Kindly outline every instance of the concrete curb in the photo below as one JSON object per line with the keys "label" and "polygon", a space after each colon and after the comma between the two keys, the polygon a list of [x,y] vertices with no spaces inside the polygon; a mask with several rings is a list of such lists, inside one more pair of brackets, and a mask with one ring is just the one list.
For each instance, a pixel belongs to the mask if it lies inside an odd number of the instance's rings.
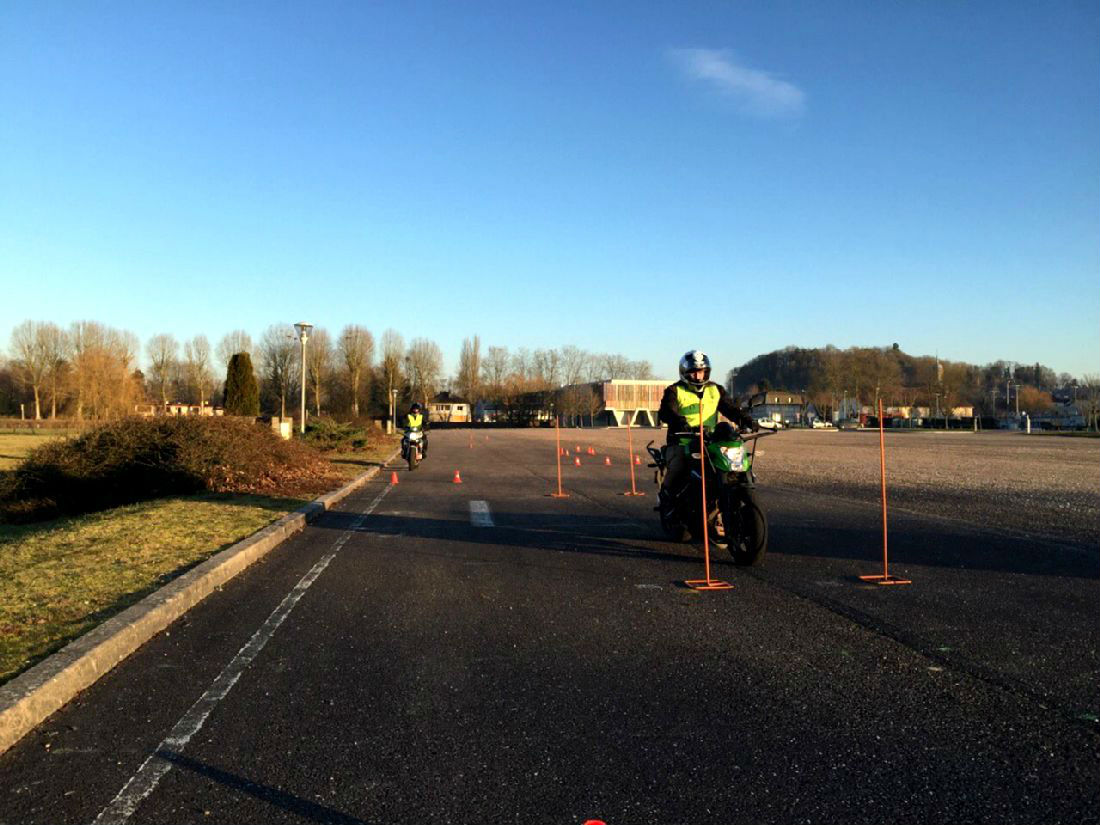
{"label": "concrete curb", "polygon": [[[375,467],[357,477],[340,489],[319,498],[217,554],[79,638],[0,688],[0,755],[40,723],[216,589],[238,574],[377,475],[383,467]],[[396,451],[386,459],[386,463],[396,455]]]}

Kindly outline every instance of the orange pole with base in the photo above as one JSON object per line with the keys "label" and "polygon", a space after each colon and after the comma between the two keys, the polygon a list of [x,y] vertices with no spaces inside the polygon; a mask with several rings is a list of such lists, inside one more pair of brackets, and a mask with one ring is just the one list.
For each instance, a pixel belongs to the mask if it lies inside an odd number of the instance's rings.
{"label": "orange pole with base", "polygon": [[634,457],[632,443],[632,436],[631,419],[628,415],[627,423],[628,433],[628,448],[629,454],[628,463],[630,467],[631,483],[631,491],[623,493],[623,495],[632,496],[644,496],[645,492],[640,492],[636,490],[634,466]]}
{"label": "orange pole with base", "polygon": [[556,436],[557,474],[558,488],[556,493],[550,493],[550,497],[562,498],[569,496],[562,491],[561,470],[561,462],[562,450],[560,446],[560,420],[555,417],[554,426]]}
{"label": "orange pole with base", "polygon": [[702,580],[686,580],[685,584],[695,590],[720,590],[731,589],[732,585],[727,582],[719,580],[712,580],[710,574],[709,551],[708,513],[705,481],[706,467],[706,454],[702,411],[702,407],[700,403],[700,455],[702,527],[703,531],[705,567],[706,578]]}
{"label": "orange pole with base", "polygon": [[891,576],[888,571],[888,531],[884,436],[883,406],[880,398],[878,406],[878,414],[880,434],[880,465],[883,533],[883,575],[863,575],[858,578],[864,581],[873,581],[881,585],[898,585],[911,584],[911,580],[901,579],[895,576]]}

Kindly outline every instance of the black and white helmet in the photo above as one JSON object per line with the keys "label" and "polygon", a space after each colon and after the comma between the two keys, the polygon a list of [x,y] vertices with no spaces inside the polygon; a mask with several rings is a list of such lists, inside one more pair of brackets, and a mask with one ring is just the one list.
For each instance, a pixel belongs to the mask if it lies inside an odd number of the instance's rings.
{"label": "black and white helmet", "polygon": [[[711,364],[707,355],[699,350],[693,350],[684,354],[679,363],[679,372],[681,380],[686,384],[697,390],[702,389],[709,380],[711,373]],[[704,377],[701,382],[693,380],[688,373],[699,369],[705,369]]]}

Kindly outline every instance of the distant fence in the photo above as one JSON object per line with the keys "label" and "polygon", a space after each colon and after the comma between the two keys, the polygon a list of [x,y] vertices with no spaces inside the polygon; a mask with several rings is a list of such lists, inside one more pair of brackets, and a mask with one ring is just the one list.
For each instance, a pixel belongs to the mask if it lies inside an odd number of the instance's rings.
{"label": "distant fence", "polygon": [[46,432],[60,430],[70,431],[83,429],[93,426],[96,422],[86,420],[82,422],[70,419],[45,419],[37,420],[12,417],[0,417],[0,432]]}

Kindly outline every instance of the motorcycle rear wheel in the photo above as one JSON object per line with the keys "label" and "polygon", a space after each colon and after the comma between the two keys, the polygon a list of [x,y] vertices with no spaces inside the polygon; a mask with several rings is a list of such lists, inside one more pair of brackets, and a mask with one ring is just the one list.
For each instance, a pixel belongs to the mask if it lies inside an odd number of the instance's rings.
{"label": "motorcycle rear wheel", "polygon": [[755,499],[752,491],[745,489],[732,496],[723,515],[723,520],[730,552],[735,564],[739,566],[756,566],[762,563],[766,555],[768,539],[768,525],[766,515]]}

